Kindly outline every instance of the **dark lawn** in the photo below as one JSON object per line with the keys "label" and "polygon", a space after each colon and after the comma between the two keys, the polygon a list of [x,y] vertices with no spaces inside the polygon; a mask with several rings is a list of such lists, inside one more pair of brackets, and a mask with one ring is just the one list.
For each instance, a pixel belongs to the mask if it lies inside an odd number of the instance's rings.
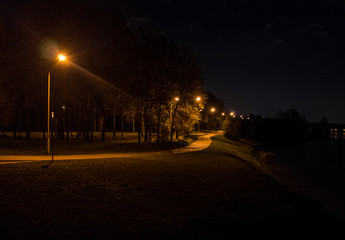
{"label": "dark lawn", "polygon": [[304,195],[294,192],[240,159],[232,157],[221,151],[224,147],[224,142],[214,141],[209,149],[201,152],[156,157],[112,159],[102,160],[56,161],[47,169],[40,167],[47,162],[8,164],[0,165],[0,222],[2,238],[8,237],[14,239],[259,239],[311,239],[317,237],[321,239],[342,239],[335,236],[341,225],[331,216],[324,211],[321,203]]}
{"label": "dark lawn", "polygon": [[[139,144],[136,133],[124,133],[124,139],[121,138],[121,133],[117,133],[115,140],[112,140],[112,133],[107,132],[105,142],[101,141],[100,133],[96,132],[93,141],[87,141],[82,139],[76,140],[76,134],[68,140],[53,140],[54,154],[59,154],[63,155],[68,154],[83,154],[125,152],[133,152],[156,151],[166,149],[172,149],[184,147],[198,138],[193,134],[188,140],[183,140],[182,137],[171,142],[156,143],[154,138],[152,138],[152,142],[145,142],[143,136]],[[4,137],[0,136],[0,155],[42,155],[47,153],[47,144],[46,139],[43,139],[41,133],[33,133],[31,138],[27,139],[24,137],[13,138],[12,135]]]}

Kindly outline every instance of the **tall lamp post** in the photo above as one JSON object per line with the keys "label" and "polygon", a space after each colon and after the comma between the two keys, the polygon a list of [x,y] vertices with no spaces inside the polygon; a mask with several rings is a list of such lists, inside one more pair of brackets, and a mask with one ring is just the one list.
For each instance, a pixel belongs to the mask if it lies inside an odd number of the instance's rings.
{"label": "tall lamp post", "polygon": [[49,70],[48,75],[48,101],[47,122],[47,152],[49,155],[50,151],[50,91],[50,78],[51,72],[59,63],[60,62],[66,60],[66,57],[64,55],[60,54],[58,56],[58,60],[53,67]]}
{"label": "tall lamp post", "polygon": [[[208,110],[206,113],[206,132],[208,129]],[[214,113],[216,110],[213,106],[209,111],[212,113]]]}
{"label": "tall lamp post", "polygon": [[[198,108],[200,114],[199,103],[201,101],[201,97],[199,96],[197,97],[195,98],[197,99],[195,99],[198,105]],[[200,130],[199,125],[199,120],[197,120],[197,132],[201,131]]]}
{"label": "tall lamp post", "polygon": [[[173,106],[173,100],[170,104],[170,141],[172,141],[172,137],[173,133],[172,130],[173,132],[173,110],[172,112]],[[179,97],[175,97],[174,100],[176,103],[180,100]]]}

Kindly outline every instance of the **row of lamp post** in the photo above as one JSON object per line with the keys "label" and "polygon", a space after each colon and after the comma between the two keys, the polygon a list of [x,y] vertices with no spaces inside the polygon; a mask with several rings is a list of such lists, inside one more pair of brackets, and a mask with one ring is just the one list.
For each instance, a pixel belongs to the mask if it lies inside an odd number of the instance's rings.
{"label": "row of lamp post", "polygon": [[[50,105],[51,99],[50,94],[51,96],[51,73],[59,63],[66,60],[66,56],[59,54],[58,56],[58,60],[48,72],[48,93],[47,120],[47,152],[49,155],[50,151],[50,142],[51,138],[50,127],[50,120],[52,116],[52,114],[50,110]],[[179,99],[180,101],[179,97],[174,97],[173,101],[170,104],[170,140],[172,140],[173,122],[172,112],[174,101],[175,101],[177,106]],[[195,98],[196,102],[200,102],[202,97],[198,96]],[[216,108],[212,107],[210,110],[211,114],[212,113],[216,112]],[[207,125],[208,111],[206,114],[206,131],[207,129]],[[235,113],[234,112],[230,112],[230,116],[235,117]],[[200,131],[199,126],[199,121],[197,122],[198,126],[198,132]],[[222,112],[222,116],[226,115]]]}

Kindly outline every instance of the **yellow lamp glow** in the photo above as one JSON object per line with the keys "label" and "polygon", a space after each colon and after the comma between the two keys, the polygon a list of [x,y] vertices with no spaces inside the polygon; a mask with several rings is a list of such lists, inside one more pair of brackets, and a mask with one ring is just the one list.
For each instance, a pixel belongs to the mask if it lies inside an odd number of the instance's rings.
{"label": "yellow lamp glow", "polygon": [[66,56],[65,56],[61,54],[59,54],[58,57],[59,61],[65,61],[66,60]]}

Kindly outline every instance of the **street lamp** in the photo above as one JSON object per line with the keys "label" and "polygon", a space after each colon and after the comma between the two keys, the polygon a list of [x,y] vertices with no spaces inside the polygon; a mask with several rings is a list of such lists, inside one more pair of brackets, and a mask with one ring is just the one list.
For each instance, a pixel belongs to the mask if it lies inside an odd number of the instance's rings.
{"label": "street lamp", "polygon": [[[206,132],[208,129],[208,110],[206,113]],[[216,110],[216,108],[212,107],[210,110],[211,113],[214,113]]]}
{"label": "street lamp", "polygon": [[[172,112],[173,102],[171,102],[170,105],[170,141],[172,141],[172,137],[173,123]],[[174,101],[177,102],[180,100],[179,97],[174,97]]]}
{"label": "street lamp", "polygon": [[60,54],[58,56],[58,60],[55,64],[48,72],[48,104],[47,121],[47,152],[49,155],[50,151],[50,91],[50,77],[51,71],[60,63],[58,62],[65,61],[66,59],[66,57],[64,55]]}
{"label": "street lamp", "polygon": [[[66,107],[64,104],[62,107],[63,121],[63,132],[62,137],[64,138],[65,137],[66,127],[66,112],[65,114]],[[66,138],[67,140],[67,137]]]}
{"label": "street lamp", "polygon": [[[197,100],[195,101],[199,103],[201,101],[201,97],[199,96],[197,96],[195,100]],[[197,120],[197,132],[201,131],[200,130],[199,124],[199,120]],[[199,105],[198,103],[198,106],[197,106],[200,113]]]}

